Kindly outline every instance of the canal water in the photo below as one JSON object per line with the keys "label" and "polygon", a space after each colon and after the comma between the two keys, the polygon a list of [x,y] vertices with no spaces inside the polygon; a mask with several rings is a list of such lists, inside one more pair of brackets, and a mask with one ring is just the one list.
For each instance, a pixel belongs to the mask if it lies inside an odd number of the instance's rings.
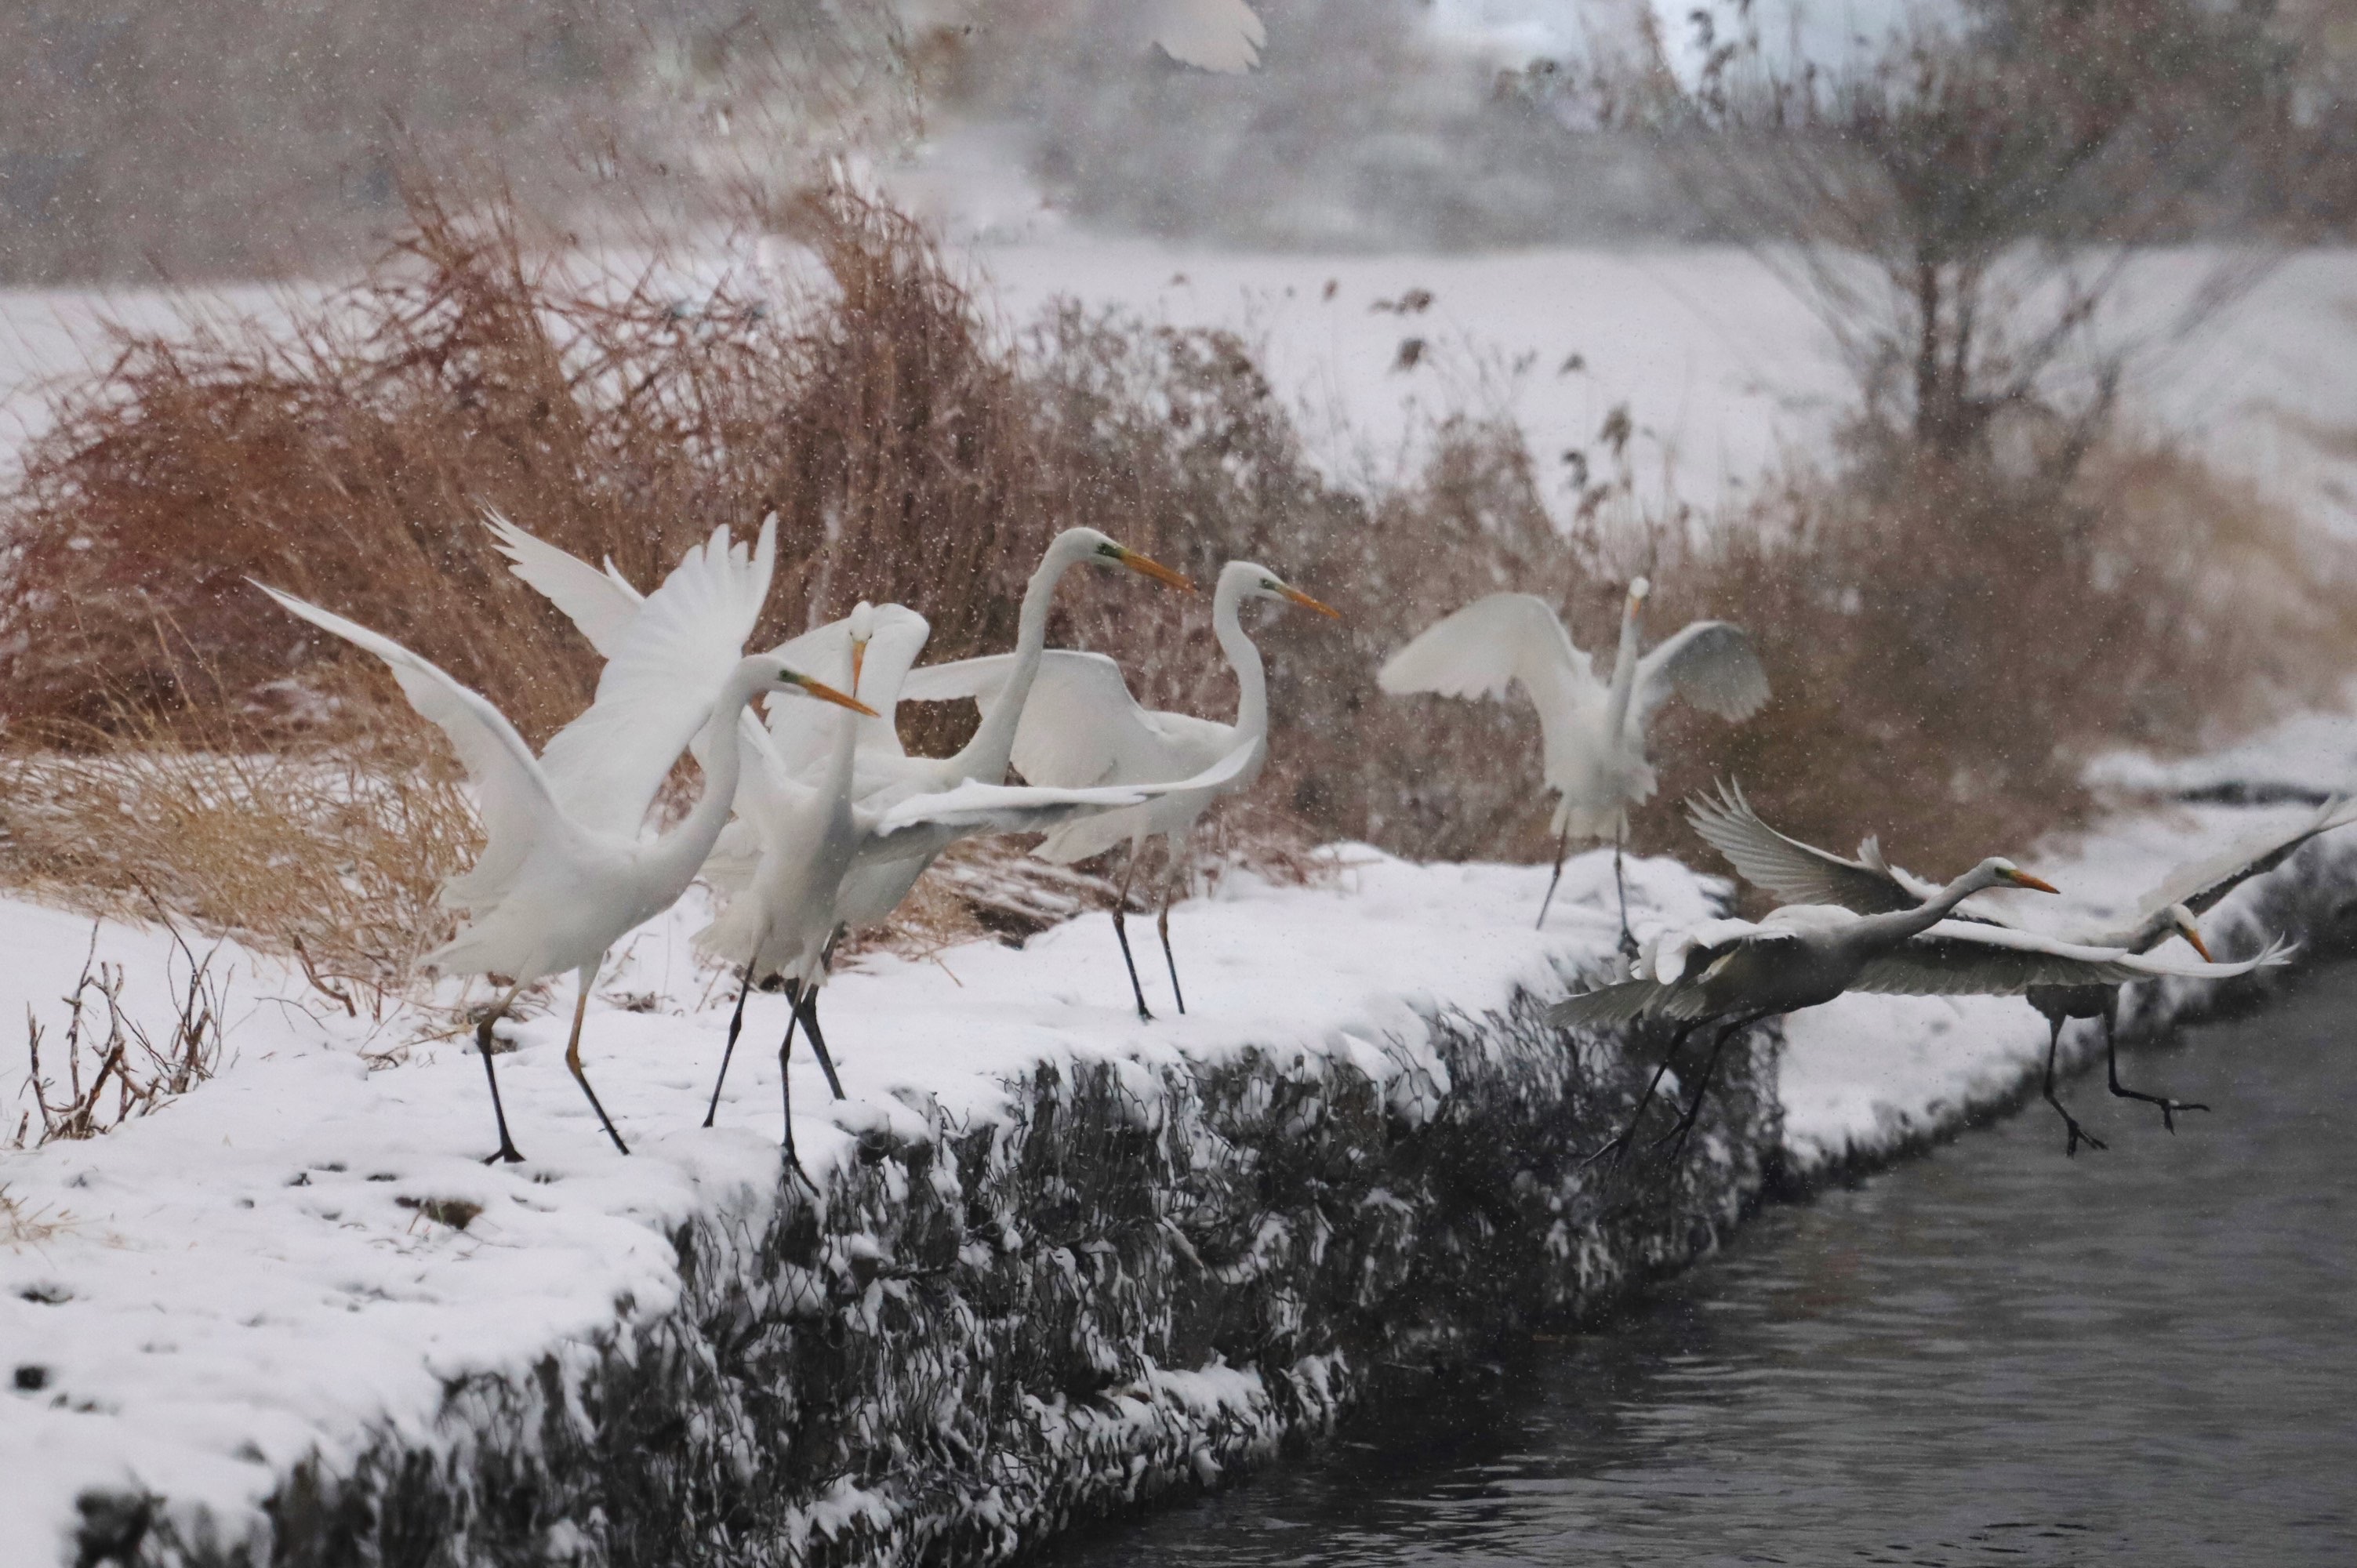
{"label": "canal water", "polygon": [[2211,1103],[2169,1136],[2148,1108],[2106,1096],[2100,1073],[2073,1081],[2063,1096],[2112,1149],[2065,1160],[2061,1122],[2041,1103],[1860,1186],[1763,1213],[1722,1255],[1655,1290],[1621,1319],[1578,1337],[1514,1348],[1504,1363],[1415,1408],[1349,1430],[1318,1458],[1174,1509],[1077,1538],[1049,1557],[1058,1568],[1204,1568],[1265,1564],[2176,1563],[2357,1564],[2357,964],[2320,972],[2262,1015],[2188,1031],[2176,1047],[2132,1055],[2126,1081]]}

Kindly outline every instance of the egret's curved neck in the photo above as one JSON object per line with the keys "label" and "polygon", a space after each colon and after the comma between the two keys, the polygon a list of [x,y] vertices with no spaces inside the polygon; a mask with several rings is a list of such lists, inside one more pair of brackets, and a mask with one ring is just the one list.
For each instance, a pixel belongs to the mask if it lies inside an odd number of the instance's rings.
{"label": "egret's curved neck", "polygon": [[658,884],[685,886],[702,866],[729,819],[739,783],[743,758],[742,713],[765,683],[759,669],[740,666],[723,685],[707,727],[712,741],[703,759],[704,781],[699,800],[683,820],[651,847],[646,863],[650,878]]}
{"label": "egret's curved neck", "polygon": [[1640,600],[1633,595],[1627,596],[1608,702],[1607,734],[1617,739],[1623,735],[1631,702],[1634,677],[1639,660],[1640,624]]}
{"label": "egret's curved neck", "polygon": [[1013,664],[998,698],[969,742],[949,760],[955,776],[995,785],[1004,781],[1021,715],[1041,660],[1051,602],[1060,580],[1078,557],[1060,543],[1051,546],[1028,582],[1022,602]]}
{"label": "egret's curved neck", "polygon": [[1854,940],[1882,951],[1921,933],[1949,916],[1965,898],[1996,885],[1993,877],[1977,867],[1954,880],[1915,908],[1865,917],[1848,927]]}
{"label": "egret's curved neck", "polygon": [[1247,578],[1222,576],[1215,593],[1212,619],[1215,636],[1236,674],[1239,685],[1239,701],[1235,724],[1239,741],[1265,737],[1268,717],[1265,666],[1256,646],[1241,627],[1240,611]]}

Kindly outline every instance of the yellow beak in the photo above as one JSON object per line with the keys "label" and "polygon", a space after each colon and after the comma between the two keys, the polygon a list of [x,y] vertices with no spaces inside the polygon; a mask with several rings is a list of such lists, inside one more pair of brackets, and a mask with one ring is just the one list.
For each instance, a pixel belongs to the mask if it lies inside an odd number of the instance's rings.
{"label": "yellow beak", "polygon": [[791,677],[811,696],[831,703],[866,716],[881,717],[877,711],[855,698],[820,682],[804,677]]}
{"label": "yellow beak", "polygon": [[1117,558],[1121,564],[1132,570],[1183,592],[1192,593],[1197,591],[1196,585],[1186,576],[1138,553],[1122,547]]}
{"label": "yellow beak", "polygon": [[1339,621],[1342,618],[1335,609],[1289,585],[1285,585],[1279,590],[1283,597],[1292,603]]}
{"label": "yellow beak", "polygon": [[2012,886],[2030,890],[2058,895],[2061,890],[2040,877],[2018,870],[2007,874],[2007,881]]}
{"label": "yellow beak", "polygon": [[856,693],[859,686],[866,645],[866,639],[855,639],[851,645],[851,687]]}
{"label": "yellow beak", "polygon": [[2181,929],[2180,934],[2206,963],[2215,961],[2197,929]]}

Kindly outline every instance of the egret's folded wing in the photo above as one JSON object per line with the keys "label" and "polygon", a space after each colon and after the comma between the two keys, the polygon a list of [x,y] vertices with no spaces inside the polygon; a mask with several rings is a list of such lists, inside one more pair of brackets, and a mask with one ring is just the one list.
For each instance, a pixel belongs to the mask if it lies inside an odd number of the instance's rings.
{"label": "egret's folded wing", "polygon": [[[876,710],[877,717],[859,717],[858,750],[905,757],[895,723],[895,710],[910,668],[929,638],[930,625],[916,612],[898,604],[874,607],[875,627],[855,683],[852,673],[850,622],[847,618],[824,624],[770,650],[794,669],[848,692]],[[823,722],[814,703],[775,696],[769,703],[768,724],[779,755],[790,774],[803,779],[814,772],[832,745],[833,725]]]}
{"label": "egret's folded wing", "polygon": [[719,689],[740,659],[769,588],[774,561],[775,523],[765,521],[754,552],[729,543],[725,525],[689,554],[647,598],[605,667],[592,706],[551,739],[542,759],[556,799],[575,820],[596,831],[635,836],[649,806],[675,761],[706,722]]}
{"label": "egret's folded wing", "polygon": [[2357,821],[2357,810],[2347,796],[2334,796],[2303,823],[2244,837],[2220,854],[2185,864],[2172,870],[2139,904],[2139,916],[2148,916],[2161,908],[2182,903],[2197,917],[2207,913],[2244,881],[2274,871],[2311,838]]}
{"label": "egret's folded wing", "polygon": [[2125,983],[2157,978],[2231,979],[2286,961],[2280,945],[2251,960],[2230,963],[2205,963],[2060,942],[2030,932],[1963,921],[1943,920],[1893,951],[1869,961],[1850,990],[1888,994],[2018,994],[2033,987]]}
{"label": "egret's folded wing", "polygon": [[1547,1008],[1547,1022],[1557,1026],[1612,1027],[1634,1021],[1669,989],[1650,980],[1637,979],[1611,984],[1566,999]]}
{"label": "egret's folded wing", "polygon": [[1738,786],[1722,782],[1715,800],[1707,796],[1687,799],[1689,823],[1749,882],[1788,905],[1833,905],[1865,915],[1917,908],[1922,899],[1883,866],[1850,860],[1785,835],[1766,824],[1749,806]]}
{"label": "egret's folded wing", "polygon": [[611,660],[638,612],[643,597],[609,569],[603,572],[567,552],[529,534],[496,510],[486,508],[483,518],[494,535],[499,551],[511,562],[511,570],[564,613],[601,656]]}
{"label": "egret's folded wing", "polygon": [[1749,636],[1738,627],[1721,620],[1693,622],[1641,658],[1634,679],[1630,722],[1640,734],[1671,695],[1679,695],[1706,711],[1735,721],[1748,717],[1768,701],[1770,692],[1767,677]]}
{"label": "egret's folded wing", "polygon": [[479,908],[497,899],[545,834],[569,832],[543,769],[509,721],[486,699],[403,645],[335,614],[257,583],[264,592],[289,612],[377,656],[388,665],[414,709],[446,733],[472,781],[487,837],[486,847],[473,867],[447,883],[440,897],[447,908]]}

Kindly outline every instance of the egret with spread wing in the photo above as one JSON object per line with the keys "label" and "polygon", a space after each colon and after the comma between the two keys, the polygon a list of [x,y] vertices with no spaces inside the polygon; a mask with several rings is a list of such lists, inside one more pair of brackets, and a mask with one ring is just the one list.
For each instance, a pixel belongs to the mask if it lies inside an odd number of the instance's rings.
{"label": "egret with spread wing", "polygon": [[[322,608],[264,587],[282,607],[382,659],[414,708],[447,734],[477,789],[488,841],[475,865],[442,888],[443,904],[466,912],[468,922],[426,962],[449,972],[502,974],[511,983],[476,1033],[500,1135],[494,1159],[521,1160],[506,1124],[491,1057],[491,1027],[525,985],[548,975],[574,970],[578,988],[565,1061],[618,1149],[629,1150],[589,1085],[578,1052],[587,998],[597,969],[612,941],[673,904],[694,876],[727,819],[741,767],[741,713],[763,691],[794,692],[856,709],[856,700],[799,673],[773,656],[740,656],[768,588],[774,555],[774,530],[766,525],[752,555],[729,545],[725,528],[690,553],[618,636],[595,702],[535,758],[511,725],[484,698],[402,645]],[[710,720],[705,790],[678,826],[649,843],[640,837],[645,813],[677,756]]]}
{"label": "egret with spread wing", "polygon": [[[1072,788],[1183,781],[1241,748],[1249,754],[1249,765],[1222,783],[1170,789],[1140,806],[1085,817],[1059,829],[1035,852],[1043,858],[1068,865],[1127,843],[1129,852],[1113,919],[1141,1019],[1151,1019],[1126,938],[1125,914],[1132,875],[1146,840],[1162,835],[1173,847],[1157,925],[1179,1013],[1186,1011],[1168,938],[1169,909],[1185,865],[1184,845],[1195,823],[1221,795],[1247,789],[1265,762],[1268,724],[1265,671],[1256,648],[1241,626],[1240,608],[1246,598],[1281,599],[1338,619],[1338,613],[1252,562],[1230,562],[1222,570],[1213,596],[1212,628],[1239,682],[1239,704],[1233,724],[1142,707],[1129,692],[1118,665],[1103,655],[1059,650],[1046,655],[1016,732],[1011,761],[1029,783]],[[925,668],[912,672],[903,690],[908,700],[975,699],[988,724],[1006,709],[1012,664],[1001,655]]]}
{"label": "egret with spread wing", "polygon": [[1675,694],[1731,721],[1749,717],[1770,698],[1770,686],[1749,639],[1739,628],[1719,620],[1695,621],[1641,657],[1641,614],[1651,585],[1641,576],[1628,589],[1614,669],[1609,683],[1597,679],[1589,655],[1574,646],[1554,610],[1535,596],[1504,593],[1483,596],[1426,629],[1382,666],[1377,682],[1386,693],[1501,698],[1518,682],[1537,709],[1542,727],[1544,784],[1560,795],[1552,826],[1558,839],[1555,866],[1538,919],[1543,924],[1573,840],[1610,838],[1620,902],[1622,949],[1632,953],[1621,861],[1630,809],[1652,797],[1657,784],[1644,747],[1647,730],[1661,707]]}
{"label": "egret with spread wing", "polygon": [[[1717,799],[1688,802],[1696,831],[1722,853],[1745,879],[1788,902],[1834,905],[1865,915],[1913,908],[1936,888],[1887,861],[1876,838],[1867,838],[1853,861],[1782,834],[1760,819],[1738,787],[1723,783]],[[2312,838],[2357,821],[2357,803],[2337,796],[2303,822],[2245,837],[2220,854],[2185,864],[2173,870],[2139,901],[2135,916],[2121,925],[2087,924],[2062,933],[2064,940],[2084,946],[2145,953],[2179,935],[2206,961],[2210,956],[2198,920],[2245,880],[2271,872]],[[2054,1074],[2061,1028],[2072,1017],[2103,1020],[2110,1093],[2156,1105],[2171,1132],[2176,1111],[2208,1110],[2207,1106],[2126,1088],[2117,1077],[2115,1031],[2119,983],[2045,983],[2026,990],[2025,998],[2050,1024],[2044,1097],[2066,1122],[2066,1154],[2083,1142],[2098,1151],[2106,1146],[2078,1123],[2054,1094]],[[2009,927],[2005,916],[1990,913],[1973,917]]]}

